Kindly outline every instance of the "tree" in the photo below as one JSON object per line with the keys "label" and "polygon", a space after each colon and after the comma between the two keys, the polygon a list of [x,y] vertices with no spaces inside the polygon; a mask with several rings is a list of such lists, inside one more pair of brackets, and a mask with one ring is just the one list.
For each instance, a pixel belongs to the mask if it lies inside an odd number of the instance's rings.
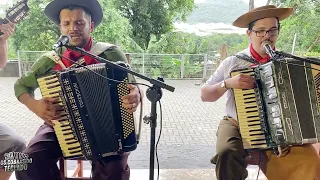
{"label": "tree", "polygon": [[51,0],[36,0],[34,1],[28,1],[28,5],[30,9],[26,18],[21,22],[17,24],[15,32],[12,37],[13,37],[13,45],[16,50],[29,50],[38,51],[49,50],[55,42],[59,35],[59,28],[55,25],[44,15],[43,11],[45,4]]}
{"label": "tree", "polygon": [[319,40],[320,36],[320,24],[314,22],[317,22],[320,15],[320,2],[313,0],[287,0],[289,1],[283,0],[277,0],[272,2],[282,7],[294,7],[295,11],[293,15],[287,19],[281,22],[281,31],[280,36],[278,42],[280,48],[288,51],[290,50],[294,35],[297,34],[296,48],[298,51],[305,52],[311,51],[320,52]]}
{"label": "tree", "polygon": [[130,38],[131,32],[132,27],[129,22],[126,18],[122,17],[116,9],[113,1],[111,0],[107,1],[99,0],[100,3],[102,7],[104,14],[103,19],[100,25],[94,30],[93,35],[96,41],[102,41],[112,43],[122,47],[124,50],[133,52],[137,51],[141,51],[141,48]]}
{"label": "tree", "polygon": [[[30,9],[28,14],[26,18],[20,23],[16,25],[16,29],[12,39],[13,40],[12,44],[15,50],[38,51],[46,51],[51,50],[53,44],[56,42],[60,35],[60,29],[45,16],[44,11],[44,7],[52,0],[36,0],[32,1],[28,1],[28,5]],[[128,20],[120,15],[115,8],[112,2],[99,0],[101,4],[104,11],[104,15],[103,20],[99,26],[95,30],[93,34],[93,38],[98,41],[110,42],[121,46],[125,49],[124,47],[131,48],[130,50],[134,51],[139,48],[131,39],[129,36],[131,31],[131,27]]]}
{"label": "tree", "polygon": [[148,49],[149,44],[152,38],[152,35],[156,36],[156,40],[159,40],[164,33],[170,32],[173,28],[173,21],[180,19],[185,20],[187,15],[193,10],[194,4],[194,0],[120,0],[116,2],[117,8],[121,11],[124,17],[128,18],[130,23],[132,26],[132,36],[133,40],[137,42],[144,50]]}

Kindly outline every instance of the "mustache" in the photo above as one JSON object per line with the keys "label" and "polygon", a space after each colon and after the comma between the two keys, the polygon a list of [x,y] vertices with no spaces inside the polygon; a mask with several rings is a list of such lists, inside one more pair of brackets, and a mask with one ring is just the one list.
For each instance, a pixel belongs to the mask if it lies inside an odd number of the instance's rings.
{"label": "mustache", "polygon": [[261,42],[261,44],[265,43],[269,43],[273,44],[274,42],[272,40],[268,39],[265,40]]}
{"label": "mustache", "polygon": [[70,37],[78,36],[82,36],[83,33],[79,32],[72,32],[74,33],[68,33],[68,35],[72,36]]}

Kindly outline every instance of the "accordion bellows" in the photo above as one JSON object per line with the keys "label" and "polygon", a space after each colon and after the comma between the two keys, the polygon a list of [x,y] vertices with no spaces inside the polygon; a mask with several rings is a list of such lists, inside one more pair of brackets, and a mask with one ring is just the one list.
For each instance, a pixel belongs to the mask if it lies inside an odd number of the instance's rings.
{"label": "accordion bellows", "polygon": [[244,147],[246,149],[269,149],[281,146],[299,145],[319,142],[320,138],[319,92],[319,74],[320,66],[292,59],[281,59],[276,61],[272,61],[254,68],[241,69],[231,72],[231,78],[240,73],[250,75],[255,78],[257,86],[253,89],[233,89],[234,94],[239,125]]}

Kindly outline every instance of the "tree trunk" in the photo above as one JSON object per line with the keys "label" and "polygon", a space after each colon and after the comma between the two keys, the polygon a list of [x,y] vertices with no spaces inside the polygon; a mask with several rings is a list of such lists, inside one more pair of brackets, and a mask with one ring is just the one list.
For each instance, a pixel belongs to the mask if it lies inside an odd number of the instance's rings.
{"label": "tree trunk", "polygon": [[311,44],[307,50],[307,52],[311,51],[311,50],[319,41],[320,36],[319,34],[315,41]]}
{"label": "tree trunk", "polygon": [[254,0],[250,0],[249,3],[249,10],[255,9],[254,8]]}
{"label": "tree trunk", "polygon": [[271,1],[272,0],[268,0],[266,4],[267,5],[269,5]]}
{"label": "tree trunk", "polygon": [[217,63],[213,65],[213,69],[217,69],[220,64],[223,60],[227,58],[227,50],[228,48],[226,44],[223,44],[220,48],[220,53],[219,51],[220,55],[220,59],[216,61],[218,62]]}
{"label": "tree trunk", "polygon": [[220,49],[220,61],[225,60],[223,59],[227,58],[227,45],[225,44],[224,43]]}

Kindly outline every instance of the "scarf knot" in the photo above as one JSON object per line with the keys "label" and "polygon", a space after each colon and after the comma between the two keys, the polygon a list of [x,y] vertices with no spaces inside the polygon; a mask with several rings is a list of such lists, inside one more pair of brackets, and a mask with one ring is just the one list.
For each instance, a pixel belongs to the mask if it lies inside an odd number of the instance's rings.
{"label": "scarf knot", "polygon": [[[83,66],[93,64],[99,63],[98,62],[97,60],[93,58],[79,53],[67,48],[67,50],[62,54],[62,58],[61,60],[62,62],[65,66],[67,68],[71,66],[76,62],[75,67],[79,66],[78,63],[79,64]],[[89,51],[90,51],[92,44],[92,37],[90,37],[89,40],[83,49],[88,52]],[[62,70],[62,68],[59,64],[55,64],[57,65],[53,68],[54,71],[58,71]],[[84,62],[78,62],[79,58],[80,59],[83,58],[84,60]],[[71,60],[73,61],[70,61]]]}

